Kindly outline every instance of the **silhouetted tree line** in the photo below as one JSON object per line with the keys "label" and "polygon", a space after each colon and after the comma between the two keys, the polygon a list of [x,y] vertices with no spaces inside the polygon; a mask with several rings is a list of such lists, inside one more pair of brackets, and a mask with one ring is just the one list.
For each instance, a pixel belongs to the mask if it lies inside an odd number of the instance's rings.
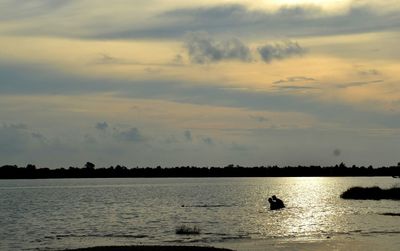
{"label": "silhouetted tree line", "polygon": [[29,164],[25,167],[19,167],[15,165],[7,165],[0,167],[0,179],[24,179],[47,178],[100,178],[123,177],[315,177],[320,176],[324,177],[335,176],[400,176],[400,163],[394,166],[374,168],[371,166],[366,167],[364,166],[359,167],[354,165],[348,168],[344,163],[333,166],[328,166],[324,167],[318,166],[288,166],[284,167],[272,166],[266,166],[246,167],[235,165],[230,165],[223,167],[198,167],[192,166],[168,167],[162,168],[160,165],[155,168],[147,167],[141,167],[129,168],[120,165],[108,167],[95,168],[94,163],[88,162],[81,168],[75,167],[51,169],[47,168],[37,168],[35,165]]}

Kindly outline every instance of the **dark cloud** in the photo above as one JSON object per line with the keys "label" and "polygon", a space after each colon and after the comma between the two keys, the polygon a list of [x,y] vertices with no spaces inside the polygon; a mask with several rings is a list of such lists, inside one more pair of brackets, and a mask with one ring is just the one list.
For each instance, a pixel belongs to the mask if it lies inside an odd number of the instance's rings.
{"label": "dark cloud", "polygon": [[192,135],[191,131],[187,130],[184,132],[184,136],[187,141],[192,141]]}
{"label": "dark cloud", "polygon": [[192,63],[202,64],[209,63],[217,62],[225,60],[229,60],[250,61],[251,57],[250,49],[243,43],[237,38],[233,38],[225,40],[217,41],[213,39],[206,33],[196,32],[198,33],[190,33],[186,35],[185,44],[189,57]]}
{"label": "dark cloud", "polygon": [[[236,60],[244,62],[249,62],[253,61],[250,47],[238,39],[234,38],[219,41],[211,38],[209,34],[204,32],[188,33],[185,39],[185,46],[189,58],[192,63],[201,64],[214,63],[227,60]],[[281,60],[297,56],[304,54],[306,50],[299,45],[299,43],[292,41],[284,41],[284,42],[272,44],[268,44],[258,47],[257,51],[264,62],[269,63],[275,60]],[[291,81],[300,81],[295,76]]]}
{"label": "dark cloud", "polygon": [[114,137],[119,140],[124,141],[130,142],[134,142],[136,143],[145,141],[145,138],[139,130],[139,129],[135,127],[124,131],[118,131],[118,130],[114,133]]}
{"label": "dark cloud", "polygon": [[47,140],[47,139],[43,134],[36,132],[32,132],[31,134],[32,138],[39,140],[41,142],[46,142]]}
{"label": "dark cloud", "polygon": [[98,122],[95,126],[96,129],[103,131],[107,129],[109,127],[107,122]]}
{"label": "dark cloud", "polygon": [[287,42],[272,44],[274,45],[268,44],[262,46],[257,49],[260,55],[262,60],[267,63],[269,63],[274,60],[281,60],[292,57],[299,56],[300,56],[305,53],[305,49],[303,49],[297,42],[289,41],[285,41]]}
{"label": "dark cloud", "polygon": [[204,143],[211,146],[214,145],[214,142],[212,138],[208,137],[203,137],[202,140]]}

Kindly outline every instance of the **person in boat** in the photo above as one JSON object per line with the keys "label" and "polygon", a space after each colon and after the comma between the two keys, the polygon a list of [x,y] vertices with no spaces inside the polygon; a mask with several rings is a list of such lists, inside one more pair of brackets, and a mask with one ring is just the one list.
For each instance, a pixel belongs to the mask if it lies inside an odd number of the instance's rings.
{"label": "person in boat", "polygon": [[285,207],[285,206],[282,200],[278,198],[274,195],[273,194],[272,198],[269,198],[268,201],[270,204],[270,210],[275,210],[280,209]]}

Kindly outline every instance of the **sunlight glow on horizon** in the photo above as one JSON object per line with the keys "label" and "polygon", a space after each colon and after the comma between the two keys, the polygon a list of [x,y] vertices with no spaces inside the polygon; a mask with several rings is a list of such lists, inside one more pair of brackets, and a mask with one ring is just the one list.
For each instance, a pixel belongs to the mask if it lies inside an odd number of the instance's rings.
{"label": "sunlight glow on horizon", "polygon": [[[350,5],[352,1],[350,0],[272,0],[273,4],[279,7],[286,6],[290,7],[295,6],[315,6],[320,7],[325,10],[328,11],[336,11],[343,10],[347,9]],[[265,2],[270,4],[270,1]]]}

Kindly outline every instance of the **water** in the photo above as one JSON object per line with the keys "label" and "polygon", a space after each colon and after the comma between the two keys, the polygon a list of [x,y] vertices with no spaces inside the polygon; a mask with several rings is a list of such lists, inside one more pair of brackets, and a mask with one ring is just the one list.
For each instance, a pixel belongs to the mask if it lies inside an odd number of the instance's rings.
{"label": "water", "polygon": [[[398,185],[398,179],[373,177],[371,178],[216,178],[122,179],[74,179],[52,180],[0,180],[0,250],[48,250],[103,245],[164,244],[179,244],[183,243],[202,244],[228,242],[232,240],[278,240],[323,239],[342,235],[349,236],[400,235],[400,217],[385,216],[380,213],[400,213],[400,202],[384,200],[380,201],[365,201],[343,200],[339,198],[340,193],[352,186],[371,186],[375,185],[386,188]],[[269,212],[267,198],[274,194],[283,199],[287,205],[287,209]],[[175,234],[175,228],[182,224],[200,227],[201,235],[184,236]]]}

